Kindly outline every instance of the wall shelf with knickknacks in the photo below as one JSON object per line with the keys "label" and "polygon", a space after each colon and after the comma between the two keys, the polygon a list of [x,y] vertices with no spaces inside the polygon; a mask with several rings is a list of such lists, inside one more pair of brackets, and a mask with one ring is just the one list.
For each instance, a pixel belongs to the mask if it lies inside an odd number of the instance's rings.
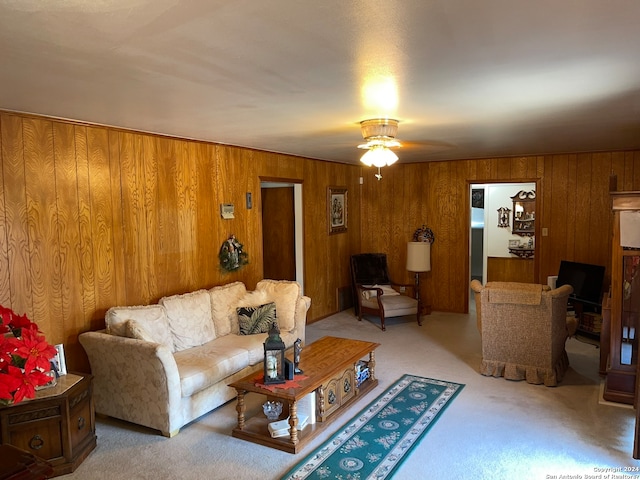
{"label": "wall shelf with knickknacks", "polygon": [[535,251],[533,248],[521,247],[517,247],[513,248],[509,248],[509,252],[521,258],[534,258]]}
{"label": "wall shelf with knickknacks", "polygon": [[525,258],[527,259],[534,258],[535,251],[533,237],[529,237],[528,241],[522,242],[519,240],[509,240],[509,253],[517,256],[521,258]]}
{"label": "wall shelf with knickknacks", "polygon": [[535,203],[536,195],[535,191],[528,191],[521,190],[511,198],[513,203],[513,222],[512,233],[516,235],[525,236],[535,236]]}

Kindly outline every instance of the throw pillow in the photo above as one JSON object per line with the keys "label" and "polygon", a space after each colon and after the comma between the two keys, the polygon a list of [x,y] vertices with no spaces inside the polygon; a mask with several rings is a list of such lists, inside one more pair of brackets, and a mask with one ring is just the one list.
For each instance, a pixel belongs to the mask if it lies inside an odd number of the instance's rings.
{"label": "throw pillow", "polygon": [[278,314],[279,316],[278,321],[281,332],[289,332],[295,328],[295,314],[298,301],[300,297],[300,287],[298,283],[294,281],[276,280],[266,279],[258,282],[256,288],[256,292],[263,292],[267,297],[267,301],[271,301],[276,303]]}
{"label": "throw pillow", "polygon": [[209,289],[209,294],[211,298],[211,310],[217,338],[233,333],[238,333],[236,307],[239,305],[249,305],[249,303],[240,303],[240,301],[247,293],[246,286],[240,281],[221,286],[217,286]]}
{"label": "throw pillow", "polygon": [[151,335],[153,343],[159,343],[165,345],[173,352],[174,348],[173,340],[168,323],[165,309],[160,305],[150,305],[146,306],[120,307],[113,307],[108,310],[105,316],[106,326],[109,334],[133,338],[138,337],[131,337],[128,325],[129,321],[135,321],[138,326],[142,328]]}
{"label": "throw pillow", "polygon": [[[377,284],[373,285],[365,285],[364,288],[382,288],[382,295],[400,295],[400,293],[388,285],[380,285]],[[367,299],[376,298],[377,296],[377,290],[366,290],[362,292],[363,299]]]}
{"label": "throw pillow", "polygon": [[199,290],[194,292],[161,298],[159,303],[165,307],[167,314],[169,326],[173,339],[175,351],[181,351],[193,347],[199,346],[216,338],[214,324],[211,315],[211,301],[207,290]]}
{"label": "throw pillow", "polygon": [[231,333],[236,335],[240,334],[240,330],[238,320],[237,308],[244,307],[255,307],[266,304],[272,301],[272,299],[268,298],[265,292],[259,291],[250,291],[245,293],[242,297],[236,299],[236,303],[233,306],[233,313],[234,313],[231,326]]}
{"label": "throw pillow", "polygon": [[139,323],[134,320],[129,320],[125,322],[125,331],[126,337],[140,340],[144,341],[157,343],[153,339],[151,334],[143,327]]}
{"label": "throw pillow", "polygon": [[263,305],[248,307],[241,307],[237,308],[238,319],[240,334],[243,335],[248,335],[260,333],[267,333],[271,327],[272,324],[277,321],[276,312],[276,306],[274,302],[271,302]]}
{"label": "throw pillow", "polygon": [[106,332],[112,335],[122,336],[126,336],[125,329],[125,324],[128,319],[143,320],[149,320],[153,321],[166,315],[163,307],[159,305],[145,305],[143,306],[136,306],[112,307],[107,310],[105,317]]}

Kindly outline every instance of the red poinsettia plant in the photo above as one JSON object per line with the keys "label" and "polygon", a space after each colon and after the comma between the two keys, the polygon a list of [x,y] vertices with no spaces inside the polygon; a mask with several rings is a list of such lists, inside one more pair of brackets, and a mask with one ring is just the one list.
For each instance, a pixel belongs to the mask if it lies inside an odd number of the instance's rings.
{"label": "red poinsettia plant", "polygon": [[45,373],[51,371],[51,361],[57,353],[56,348],[46,342],[37,325],[29,320],[26,315],[17,315],[10,309],[0,305],[0,404],[18,403],[27,398],[33,398],[37,387],[45,385],[53,379]]}

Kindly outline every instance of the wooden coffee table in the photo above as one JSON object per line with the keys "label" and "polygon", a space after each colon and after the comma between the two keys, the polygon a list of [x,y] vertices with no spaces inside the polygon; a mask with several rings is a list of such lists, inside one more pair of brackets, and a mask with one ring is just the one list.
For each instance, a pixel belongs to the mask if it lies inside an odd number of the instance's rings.
{"label": "wooden coffee table", "polygon": [[[328,424],[337,417],[350,405],[376,386],[374,350],[381,344],[371,342],[335,337],[324,337],[319,340],[306,346],[302,351],[299,367],[304,373],[293,378],[298,386],[289,387],[285,384],[281,387],[266,389],[257,382],[263,375],[254,373],[229,385],[237,390],[237,401],[238,425],[231,433],[235,437],[291,453],[297,453]],[[244,396],[251,392],[267,396],[269,400],[281,401],[288,409],[284,407],[280,420],[289,417],[289,436],[272,438],[268,429],[269,421],[261,412],[250,418],[245,418],[246,408]],[[308,425],[302,430],[298,432],[297,402],[312,392],[316,392],[316,423]],[[368,357],[364,361],[369,370],[369,377],[357,386],[356,366],[363,357]]]}

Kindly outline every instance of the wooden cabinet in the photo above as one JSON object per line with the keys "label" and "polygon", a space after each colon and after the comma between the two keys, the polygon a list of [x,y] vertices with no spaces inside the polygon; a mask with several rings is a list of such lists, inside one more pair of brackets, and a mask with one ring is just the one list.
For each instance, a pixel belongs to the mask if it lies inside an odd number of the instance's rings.
{"label": "wooden cabinet", "polygon": [[605,323],[609,323],[609,347],[605,386],[603,396],[605,400],[629,404],[634,404],[636,381],[636,371],[638,367],[638,328],[640,324],[640,248],[632,247],[622,247],[621,242],[621,213],[627,211],[640,211],[640,192],[613,192],[612,197],[612,206],[614,213],[614,226],[612,246],[611,293],[607,300],[610,304],[610,316]]}
{"label": "wooden cabinet", "polygon": [[352,366],[344,371],[341,375],[329,381],[319,389],[318,404],[318,421],[324,421],[333,413],[348,401],[356,395],[355,371]]}
{"label": "wooden cabinet", "polygon": [[69,374],[60,377],[56,386],[38,391],[34,399],[24,401],[18,404],[0,408],[0,443],[9,444],[31,453],[49,462],[53,467],[55,476],[73,472],[77,467],[96,446],[95,423],[95,415],[92,396],[92,377]]}
{"label": "wooden cabinet", "polygon": [[8,444],[0,444],[0,479],[7,480],[43,480],[49,478],[53,475],[53,469],[47,462],[29,453]]}

